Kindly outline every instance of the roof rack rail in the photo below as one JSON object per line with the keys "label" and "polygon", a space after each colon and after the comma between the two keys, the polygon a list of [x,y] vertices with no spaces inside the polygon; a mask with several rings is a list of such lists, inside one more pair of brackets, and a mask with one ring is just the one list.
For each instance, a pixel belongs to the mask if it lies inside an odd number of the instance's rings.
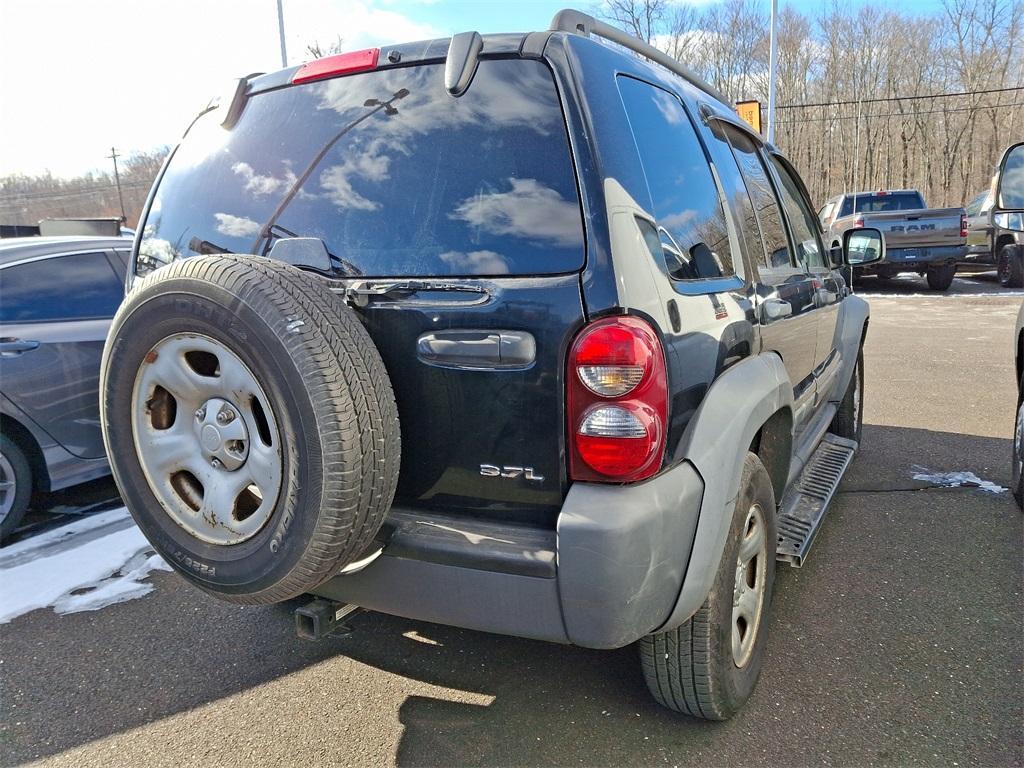
{"label": "roof rack rail", "polygon": [[556,13],[549,27],[550,31],[560,31],[603,38],[622,46],[664,67],[725,104],[731,104],[727,97],[687,67],[658,49],[619,29],[577,10],[565,9]]}

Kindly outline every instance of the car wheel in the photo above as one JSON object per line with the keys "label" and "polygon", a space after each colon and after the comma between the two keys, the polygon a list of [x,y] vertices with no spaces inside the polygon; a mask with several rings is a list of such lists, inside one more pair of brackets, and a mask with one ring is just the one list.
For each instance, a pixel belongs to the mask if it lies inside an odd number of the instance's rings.
{"label": "car wheel", "polygon": [[861,442],[863,426],[863,402],[864,380],[863,351],[859,350],[852,378],[831,424],[830,431],[840,437]]}
{"label": "car wheel", "polygon": [[956,264],[948,264],[928,269],[926,276],[927,282],[931,290],[944,291],[948,289],[954,280],[956,273]]}
{"label": "car wheel", "polygon": [[1019,384],[1017,410],[1015,420],[1013,445],[1011,489],[1018,506],[1024,511],[1024,374]]}
{"label": "car wheel", "polygon": [[772,598],[775,574],[775,547],[777,539],[774,492],[767,472],[757,455],[749,452],[744,461],[739,494],[735,504],[729,537],[709,596],[693,617],[675,629],[650,635],[640,640],[639,648],[645,680],[655,699],[664,706],[681,713],[709,720],[725,720],[734,715],[750,697],[758,679],[763,659],[769,606]]}
{"label": "car wheel", "polygon": [[207,591],[232,602],[253,604],[279,602],[309,591],[367,553],[391,503],[397,480],[400,451],[398,416],[392,388],[379,353],[356,314],[315,277],[292,266],[262,258],[225,255],[180,260],[147,276],[126,298],[113,321],[104,353],[101,383],[104,435],[114,477],[136,522],[157,551],[186,578]]}
{"label": "car wheel", "polygon": [[1018,288],[1024,287],[1024,266],[1020,249],[1011,243],[1003,246],[999,253],[998,262],[998,274],[1000,283],[1005,287]]}
{"label": "car wheel", "polygon": [[0,542],[7,538],[19,525],[28,507],[32,492],[32,476],[31,469],[24,451],[6,435],[0,435]]}

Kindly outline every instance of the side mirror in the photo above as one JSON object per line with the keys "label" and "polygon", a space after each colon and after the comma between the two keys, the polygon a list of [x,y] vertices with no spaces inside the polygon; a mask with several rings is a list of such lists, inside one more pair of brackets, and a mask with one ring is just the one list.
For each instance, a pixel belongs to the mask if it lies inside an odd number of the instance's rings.
{"label": "side mirror", "polygon": [[880,230],[873,228],[848,229],[844,234],[843,241],[843,253],[845,263],[851,266],[861,266],[881,261],[885,255],[885,243],[883,234]]}
{"label": "side mirror", "polygon": [[1016,231],[1024,231],[1024,142],[1011,146],[1005,151],[998,167],[995,182],[995,204],[992,210],[992,218],[996,226]]}

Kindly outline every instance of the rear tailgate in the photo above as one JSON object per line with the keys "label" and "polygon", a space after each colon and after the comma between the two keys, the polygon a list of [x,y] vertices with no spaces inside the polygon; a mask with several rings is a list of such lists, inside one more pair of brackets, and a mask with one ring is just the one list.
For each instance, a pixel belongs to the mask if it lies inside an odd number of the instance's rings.
{"label": "rear tailgate", "polygon": [[917,248],[964,245],[965,239],[961,234],[961,217],[964,212],[963,208],[944,208],[859,214],[864,220],[864,226],[881,229],[885,237],[887,249]]}
{"label": "rear tailgate", "polygon": [[322,271],[338,290],[360,287],[360,312],[387,366],[398,399],[403,447],[397,504],[498,514],[508,519],[552,519],[565,494],[563,392],[566,349],[584,319],[579,278],[585,255],[579,196],[563,116],[551,72],[540,60],[483,59],[468,91],[456,100],[444,90],[444,63],[384,69],[251,94],[236,125],[225,131],[216,110],[198,119],[172,157],[147,210],[134,270],[141,275],[169,261],[203,252],[267,253],[273,243],[292,236],[320,238],[330,254],[331,268]]}

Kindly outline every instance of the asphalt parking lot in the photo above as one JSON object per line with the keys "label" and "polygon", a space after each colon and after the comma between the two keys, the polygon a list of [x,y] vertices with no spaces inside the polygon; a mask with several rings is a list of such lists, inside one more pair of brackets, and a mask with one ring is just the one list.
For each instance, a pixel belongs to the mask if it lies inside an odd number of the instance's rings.
{"label": "asphalt parking lot", "polygon": [[396,765],[911,765],[1006,766],[1024,763],[1024,634],[1022,630],[1022,516],[1006,491],[970,486],[944,487],[916,476],[968,472],[997,486],[1007,486],[1015,394],[1011,341],[1020,295],[1006,295],[992,276],[958,278],[948,295],[929,294],[922,278],[863,282],[859,289],[873,298],[867,347],[865,440],[805,568],[780,570],[763,676],[745,711],[729,723],[711,724],[679,717],[657,707],[646,692],[634,650],[597,652],[466,631],[374,614],[356,617],[354,634],[313,644],[295,640],[289,607],[243,608],[223,604],[190,588],[172,574],[153,572],[151,594],[94,611],[62,615],[40,609],[0,626],[0,765],[40,759],[55,766],[296,764]]}

